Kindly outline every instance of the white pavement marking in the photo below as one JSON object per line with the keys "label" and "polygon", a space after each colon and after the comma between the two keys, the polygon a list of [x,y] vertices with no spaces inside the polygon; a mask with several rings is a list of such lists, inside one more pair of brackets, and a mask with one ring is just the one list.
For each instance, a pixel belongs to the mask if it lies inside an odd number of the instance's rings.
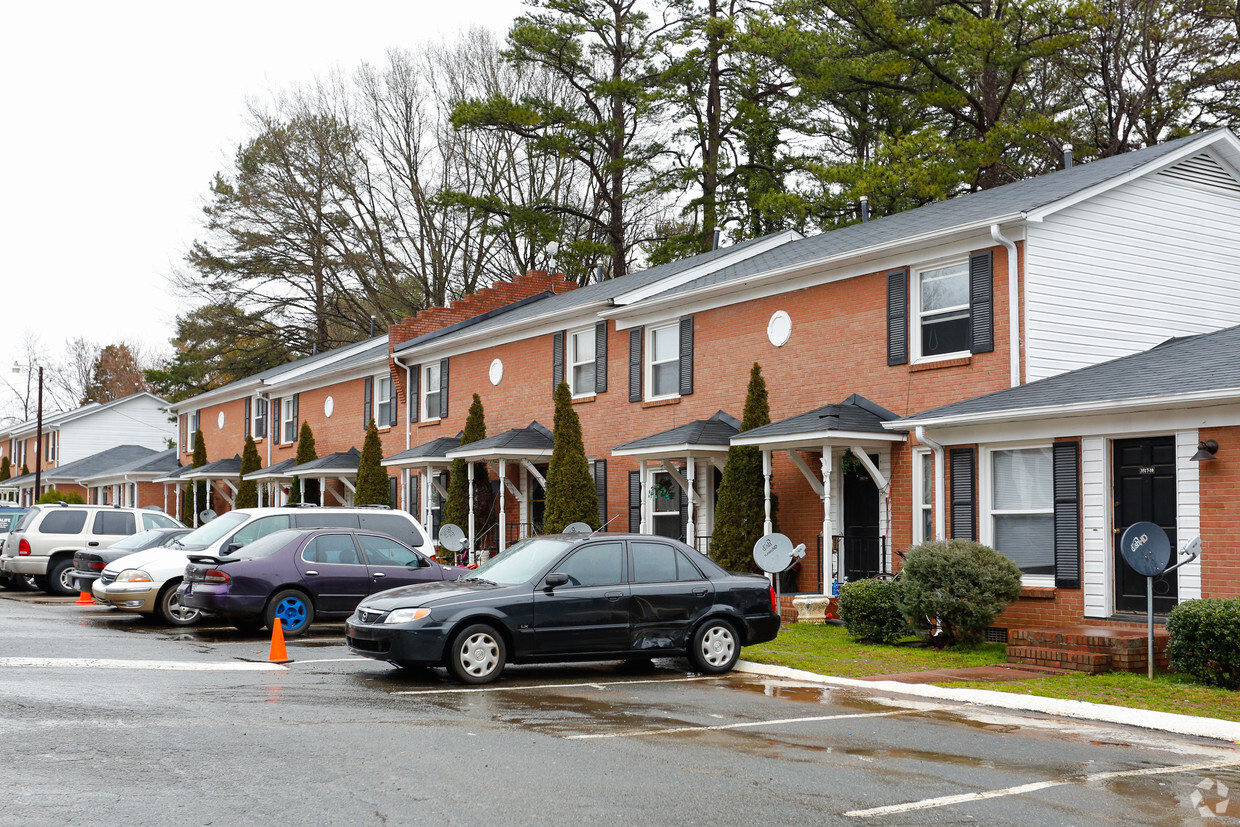
{"label": "white pavement marking", "polygon": [[568,736],[568,740],[601,739],[671,734],[686,732],[699,732],[770,726],[793,723],[817,722],[834,720],[885,717],[923,712],[920,708],[885,712],[865,713],[850,713],[831,715],[757,721],[717,725],[692,726],[599,734],[587,734]]}
{"label": "white pavement marking", "polygon": [[9,657],[0,659],[0,667],[72,668],[136,669],[145,670],[190,671],[284,671],[285,667],[271,663],[158,661],[81,658],[46,658]]}
{"label": "white pavement marking", "polygon": [[370,659],[362,657],[349,657],[347,658],[318,659],[306,660],[294,660],[293,663],[300,664],[328,663],[335,662],[365,661]]}
{"label": "white pavement marking", "polygon": [[1221,768],[1240,766],[1240,761],[1226,761],[1099,773],[1043,782],[1037,782],[1001,789],[942,797],[907,803],[845,812],[845,816],[864,818],[890,815],[1028,793],[1059,786],[1084,784],[1118,778],[1208,771]]}
{"label": "white pavement marking", "polygon": [[587,687],[595,689],[602,689],[609,686],[643,684],[683,682],[717,679],[718,676],[699,676],[686,678],[659,679],[601,682],[591,682],[556,684],[545,684],[521,686],[502,686],[467,688],[448,688],[425,690],[409,690],[390,693],[396,695],[423,695],[457,693],[498,692],[522,691]]}

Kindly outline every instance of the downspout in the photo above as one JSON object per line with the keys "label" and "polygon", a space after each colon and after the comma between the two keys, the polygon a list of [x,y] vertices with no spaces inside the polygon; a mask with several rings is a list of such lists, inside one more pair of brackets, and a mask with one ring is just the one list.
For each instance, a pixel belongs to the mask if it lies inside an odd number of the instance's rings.
{"label": "downspout", "polygon": [[411,449],[411,434],[412,412],[411,406],[415,404],[420,404],[420,400],[415,400],[411,395],[412,386],[411,383],[411,365],[405,363],[406,383],[405,381],[406,399],[406,450]]}
{"label": "downspout", "polygon": [[1009,322],[1010,386],[1015,387],[1020,384],[1020,313],[1018,256],[1016,244],[1001,233],[1000,224],[991,224],[991,238],[1007,250],[1007,258]]}
{"label": "downspout", "polygon": [[926,445],[932,449],[934,460],[934,496],[933,494],[935,540],[945,540],[945,484],[944,447],[927,436],[924,426],[918,425],[915,429],[915,435],[919,443]]}

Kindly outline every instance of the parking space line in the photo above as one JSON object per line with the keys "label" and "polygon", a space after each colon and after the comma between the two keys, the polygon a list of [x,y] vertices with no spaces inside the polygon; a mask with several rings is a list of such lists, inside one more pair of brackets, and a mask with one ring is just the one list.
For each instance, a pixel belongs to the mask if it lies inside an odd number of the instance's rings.
{"label": "parking space line", "polygon": [[904,709],[884,712],[862,713],[849,713],[830,715],[745,722],[729,724],[692,726],[612,733],[586,734],[567,736],[569,740],[601,739],[671,734],[687,732],[700,732],[771,726],[794,723],[801,723],[848,719],[874,718],[925,712],[925,709]]}
{"label": "parking space line", "polygon": [[587,688],[602,689],[609,686],[699,681],[717,679],[717,676],[695,676],[697,677],[653,679],[622,681],[569,683],[561,684],[544,684],[524,686],[511,686],[467,687],[401,691],[390,693],[396,695],[425,695],[459,693],[505,692],[573,688]]}
{"label": "parking space line", "polygon": [[359,657],[349,657],[345,658],[316,659],[306,660],[296,659],[291,663],[300,664],[310,664],[321,663],[342,662],[365,661],[369,658]]}
{"label": "parking space line", "polygon": [[1041,782],[1036,782],[1007,788],[935,798],[901,804],[844,812],[845,817],[869,818],[890,815],[1028,793],[1059,786],[1082,784],[1119,778],[1208,771],[1216,769],[1240,766],[1240,760],[1107,772]]}
{"label": "parking space line", "polygon": [[262,662],[197,662],[103,659],[93,658],[53,658],[7,657],[0,659],[0,667],[73,668],[133,669],[175,671],[283,671],[284,667],[278,664]]}

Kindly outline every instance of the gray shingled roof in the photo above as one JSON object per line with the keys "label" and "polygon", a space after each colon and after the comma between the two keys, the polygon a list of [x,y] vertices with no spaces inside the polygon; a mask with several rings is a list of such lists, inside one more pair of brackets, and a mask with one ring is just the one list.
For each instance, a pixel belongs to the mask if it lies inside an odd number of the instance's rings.
{"label": "gray shingled roof", "polygon": [[853,394],[841,403],[829,405],[738,434],[745,440],[775,438],[834,431],[856,433],[890,434],[890,430],[883,428],[882,423],[898,419],[896,414],[857,394]]}
{"label": "gray shingled roof", "polygon": [[180,466],[177,449],[172,448],[113,467],[89,476],[77,477],[84,480],[104,477],[141,474],[156,474],[162,476],[177,470]]}
{"label": "gray shingled roof", "polygon": [[627,442],[613,448],[613,453],[622,453],[647,449],[688,445],[720,446],[727,447],[731,438],[739,432],[740,421],[721,410],[708,419],[698,420],[658,433]]}
{"label": "gray shingled roof", "polygon": [[749,277],[768,271],[808,264],[822,259],[860,251],[875,246],[1032,211],[1068,197],[1154,161],[1194,141],[1205,139],[1223,130],[1213,131],[1053,172],[991,189],[929,204],[921,207],[855,224],[786,244],[660,293],[651,300],[657,301],[691,291]]}
{"label": "gray shingled roof", "polygon": [[468,452],[472,454],[485,454],[490,451],[501,452],[521,451],[538,452],[550,452],[554,446],[552,433],[536,420],[524,428],[511,429],[495,436],[467,444],[449,452],[449,456],[461,452]]}
{"label": "gray shingled roof", "polygon": [[1192,393],[1240,391],[1240,325],[1217,331],[1188,337],[1178,337],[1148,350],[1015,387],[917,413],[898,421],[902,425],[964,417],[975,418],[1055,407],[1138,400]]}
{"label": "gray shingled roof", "polygon": [[296,458],[289,458],[273,464],[246,475],[242,478],[247,480],[260,479],[283,478],[289,477],[288,470],[296,465]]}
{"label": "gray shingled roof", "polygon": [[218,479],[239,477],[241,461],[240,454],[233,457],[219,460],[194,468],[190,468],[183,472],[179,476],[190,479]]}
{"label": "gray shingled roof", "polygon": [[460,448],[461,434],[454,437],[440,437],[423,444],[384,458],[383,464],[398,464],[423,459],[436,459],[445,458],[448,451]]}
{"label": "gray shingled roof", "polygon": [[153,449],[135,445],[120,445],[56,468],[42,470],[42,477],[44,481],[64,480],[71,481],[96,476],[117,467],[129,464],[138,460],[149,458],[157,452]]}
{"label": "gray shingled roof", "polygon": [[341,473],[356,473],[360,460],[360,454],[356,448],[351,448],[346,451],[336,452],[299,465],[295,465],[286,470],[288,474],[299,476],[313,476],[327,472]]}

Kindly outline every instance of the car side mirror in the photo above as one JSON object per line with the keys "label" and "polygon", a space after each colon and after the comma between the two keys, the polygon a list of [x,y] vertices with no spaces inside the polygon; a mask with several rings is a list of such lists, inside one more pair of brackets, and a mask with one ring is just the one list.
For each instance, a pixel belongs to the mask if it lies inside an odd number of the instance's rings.
{"label": "car side mirror", "polygon": [[549,590],[565,585],[569,582],[569,577],[566,573],[560,572],[554,572],[547,575],[544,580],[545,587]]}
{"label": "car side mirror", "polygon": [[224,554],[228,555],[242,548],[243,546],[241,543],[233,542],[226,545],[224,549]]}

